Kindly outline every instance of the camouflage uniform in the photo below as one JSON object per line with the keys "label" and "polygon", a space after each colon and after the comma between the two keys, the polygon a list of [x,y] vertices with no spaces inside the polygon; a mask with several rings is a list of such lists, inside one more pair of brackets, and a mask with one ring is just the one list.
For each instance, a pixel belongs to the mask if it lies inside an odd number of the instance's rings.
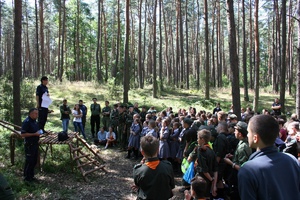
{"label": "camouflage uniform", "polygon": [[[110,125],[110,118],[111,108],[108,106],[107,106],[103,108],[102,111],[102,116],[103,114],[102,121],[103,125],[106,129],[107,131],[108,129],[108,128]],[[106,113],[108,112],[108,114],[104,114]]]}

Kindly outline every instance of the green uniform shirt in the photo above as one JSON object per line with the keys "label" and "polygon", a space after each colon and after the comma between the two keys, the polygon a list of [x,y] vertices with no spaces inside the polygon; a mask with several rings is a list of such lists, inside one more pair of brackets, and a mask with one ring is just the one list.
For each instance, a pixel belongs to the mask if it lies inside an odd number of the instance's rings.
{"label": "green uniform shirt", "polygon": [[100,115],[101,109],[100,104],[91,104],[90,109],[91,111],[91,115]]}
{"label": "green uniform shirt", "polygon": [[[107,106],[103,108],[102,111],[103,117],[110,117],[111,108],[108,106]],[[108,112],[108,114],[104,114],[107,113]]]}
{"label": "green uniform shirt", "polygon": [[245,138],[244,139],[239,141],[238,145],[234,154],[233,161],[235,163],[240,166],[246,162],[249,158],[252,152],[251,148],[249,147],[248,140],[249,139]]}
{"label": "green uniform shirt", "polygon": [[[69,106],[67,105],[61,105],[60,108],[61,119],[60,117],[61,121],[63,119],[70,119],[71,110]],[[68,113],[67,115],[65,112],[66,110]]]}

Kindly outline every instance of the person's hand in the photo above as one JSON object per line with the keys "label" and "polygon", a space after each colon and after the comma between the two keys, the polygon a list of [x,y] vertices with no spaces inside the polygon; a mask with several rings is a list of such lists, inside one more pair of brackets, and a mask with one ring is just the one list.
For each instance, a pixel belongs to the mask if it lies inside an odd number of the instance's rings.
{"label": "person's hand", "polygon": [[217,196],[217,188],[215,184],[212,184],[212,189],[211,187],[212,194],[214,197]]}
{"label": "person's hand", "polygon": [[229,153],[230,154],[226,154],[225,158],[227,158],[231,159],[233,156],[233,155]]}
{"label": "person's hand", "polygon": [[191,195],[188,190],[186,190],[184,191],[185,199],[186,200],[190,200],[191,199]]}
{"label": "person's hand", "polygon": [[132,189],[134,192],[138,192],[136,191],[140,188],[138,186],[134,185],[132,185],[131,187],[131,191]]}

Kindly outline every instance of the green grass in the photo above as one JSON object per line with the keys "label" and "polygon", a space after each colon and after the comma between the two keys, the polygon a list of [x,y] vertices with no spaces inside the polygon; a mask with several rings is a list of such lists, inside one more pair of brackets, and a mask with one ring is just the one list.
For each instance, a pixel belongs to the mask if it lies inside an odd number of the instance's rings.
{"label": "green grass", "polygon": [[[197,91],[195,90],[187,90],[167,88],[160,92],[160,97],[157,99],[152,98],[152,86],[147,86],[143,89],[131,89],[129,92],[129,102],[132,103],[138,102],[140,106],[145,105],[148,107],[155,106],[156,110],[161,111],[172,105],[174,113],[180,108],[196,107],[197,111],[201,110],[212,111],[218,101],[221,103],[221,108],[226,111],[230,109],[231,101],[231,88],[211,88],[209,101],[204,99],[204,90]],[[62,127],[60,117],[59,106],[64,98],[68,99],[68,104],[72,107],[79,99],[83,100],[88,108],[92,102],[93,97],[97,98],[102,107],[104,107],[104,101],[109,100],[111,105],[117,102],[122,102],[122,94],[114,95],[113,91],[110,91],[112,87],[108,85],[100,84],[93,82],[72,82],[64,81],[63,83],[55,82],[50,79],[48,86],[53,103],[50,107],[55,112],[49,115],[45,130],[51,130],[57,132],[61,131]],[[60,189],[58,185],[44,185],[43,183],[38,186],[29,186],[24,184],[22,180],[22,173],[24,161],[23,143],[22,140],[17,141],[15,155],[15,165],[11,167],[10,162],[9,142],[10,132],[0,127],[0,173],[4,174],[9,183],[12,187],[18,198],[24,198],[32,196],[37,196],[46,197],[49,190],[56,190],[62,199],[69,199],[72,195],[72,189]],[[43,167],[44,175],[53,174],[59,172],[73,176],[76,176],[75,180],[79,182],[83,180],[78,170],[72,173],[71,166],[75,164],[69,160],[69,148],[65,145],[53,145],[53,157],[51,157],[49,152],[45,163]],[[275,97],[280,95],[269,92],[262,88],[260,92],[259,111],[265,108],[270,109]],[[286,111],[295,112],[295,99],[287,94],[286,97]],[[248,102],[240,101],[243,107],[252,106],[254,94],[250,89],[249,93],[250,101]],[[90,137],[89,115],[87,116],[86,135]],[[72,122],[70,121],[69,129],[73,130]],[[32,97],[34,101],[35,91],[32,90]],[[241,89],[241,100],[243,100],[243,89]],[[39,84],[39,80],[34,82],[35,87]],[[118,91],[122,90],[122,86],[117,86]],[[27,115],[22,115],[23,120]]]}

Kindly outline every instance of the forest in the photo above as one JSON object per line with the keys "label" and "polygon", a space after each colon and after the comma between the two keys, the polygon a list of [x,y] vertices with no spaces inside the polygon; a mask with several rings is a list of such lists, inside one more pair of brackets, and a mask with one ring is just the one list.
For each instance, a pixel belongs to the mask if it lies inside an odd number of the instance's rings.
{"label": "forest", "polygon": [[167,86],[174,88],[201,90],[205,91],[205,99],[209,99],[211,88],[231,87],[234,110],[238,116],[241,107],[240,90],[244,89],[244,101],[249,101],[248,90],[255,90],[255,95],[252,108],[256,111],[259,97],[259,88],[265,87],[280,95],[283,111],[286,92],[296,98],[296,111],[299,115],[299,61],[299,23],[300,1],[272,0],[235,0],[205,0],[201,1],[193,0],[124,0],[22,0],[9,1],[0,0],[0,76],[9,77],[13,85],[14,101],[14,114],[17,125],[20,120],[15,116],[20,116],[20,86],[25,78],[38,79],[43,75],[47,75],[60,82],[69,81],[96,81],[102,84],[122,85],[123,89],[123,102],[128,102],[128,91],[152,85],[152,96],[157,99]]}

